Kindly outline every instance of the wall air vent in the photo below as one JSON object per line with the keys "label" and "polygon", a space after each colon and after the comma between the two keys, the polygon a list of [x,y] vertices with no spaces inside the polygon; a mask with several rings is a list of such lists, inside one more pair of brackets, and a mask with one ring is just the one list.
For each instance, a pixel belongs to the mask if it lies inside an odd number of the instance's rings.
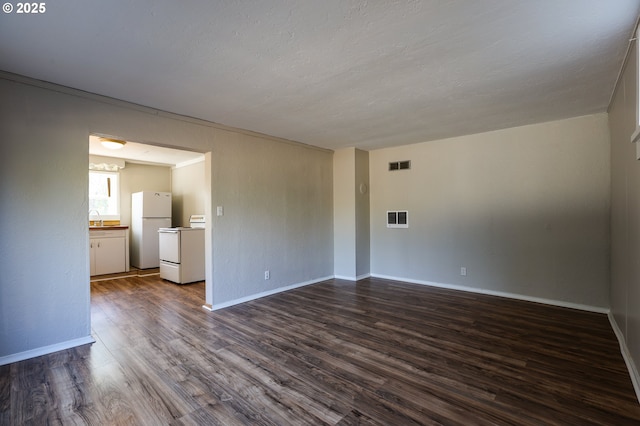
{"label": "wall air vent", "polygon": [[408,228],[408,211],[387,211],[387,228]]}
{"label": "wall air vent", "polygon": [[411,161],[407,160],[403,161],[399,161],[391,162],[389,164],[389,171],[403,170],[407,170],[411,168]]}

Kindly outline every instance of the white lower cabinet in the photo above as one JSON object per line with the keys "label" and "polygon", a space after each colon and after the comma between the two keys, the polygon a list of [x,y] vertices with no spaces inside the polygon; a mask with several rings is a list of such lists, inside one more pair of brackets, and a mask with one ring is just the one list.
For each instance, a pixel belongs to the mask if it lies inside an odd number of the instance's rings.
{"label": "white lower cabinet", "polygon": [[115,230],[90,230],[90,275],[98,275],[125,272],[129,270],[128,247],[128,229],[119,229]]}

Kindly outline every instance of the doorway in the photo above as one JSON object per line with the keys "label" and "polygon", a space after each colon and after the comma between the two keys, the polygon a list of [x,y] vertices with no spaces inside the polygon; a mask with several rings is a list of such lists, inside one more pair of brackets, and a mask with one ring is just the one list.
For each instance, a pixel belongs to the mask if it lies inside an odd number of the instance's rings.
{"label": "doorway", "polygon": [[[210,224],[211,212],[210,202],[211,192],[210,153],[204,153],[178,148],[136,142],[105,135],[89,135],[89,170],[107,170],[118,174],[119,185],[108,189],[113,193],[117,191],[119,198],[118,213],[109,217],[110,221],[103,221],[107,226],[126,228],[128,233],[132,223],[131,208],[131,194],[143,191],[171,192],[171,227],[188,227],[190,215],[204,215],[206,222]],[[210,258],[212,252],[210,242],[204,246],[205,266],[205,294],[209,294],[212,262]],[[134,264],[129,264],[125,271],[120,271],[118,276],[160,275],[157,267],[139,270]],[[119,140],[121,146],[116,149],[110,149],[102,145],[101,139]],[[205,239],[211,241],[211,226],[207,225],[205,231]],[[127,259],[131,258],[131,240],[126,243]],[[91,277],[90,281],[103,278],[112,278],[108,275]],[[94,221],[97,215],[93,211],[88,220]],[[90,234],[98,230],[90,227]],[[203,294],[203,305],[206,299]],[[95,256],[91,251],[90,256]]]}

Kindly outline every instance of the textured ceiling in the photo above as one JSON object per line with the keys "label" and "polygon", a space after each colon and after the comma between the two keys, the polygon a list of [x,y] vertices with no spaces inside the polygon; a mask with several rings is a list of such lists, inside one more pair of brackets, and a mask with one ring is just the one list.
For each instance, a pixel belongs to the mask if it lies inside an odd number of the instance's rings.
{"label": "textured ceiling", "polygon": [[61,0],[46,3],[46,13],[37,15],[0,14],[0,69],[39,79],[164,110],[331,149],[352,146],[368,149],[413,143],[606,111],[640,8],[640,0],[552,0],[302,1],[298,0],[185,2],[151,0],[125,1]]}

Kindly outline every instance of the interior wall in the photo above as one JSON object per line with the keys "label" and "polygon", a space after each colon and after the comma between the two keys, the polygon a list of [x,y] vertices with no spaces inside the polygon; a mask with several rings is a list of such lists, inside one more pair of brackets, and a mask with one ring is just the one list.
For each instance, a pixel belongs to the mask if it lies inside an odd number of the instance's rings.
{"label": "interior wall", "polygon": [[356,205],[355,188],[356,184],[355,161],[355,148],[335,150],[333,161],[333,175],[334,219],[334,273],[337,278],[355,280],[357,275],[356,270]]}
{"label": "interior wall", "polygon": [[334,151],[334,185],[333,190],[334,200],[334,273],[337,278],[355,281],[369,275],[370,267],[369,184],[369,156],[368,152],[351,147]]}
{"label": "interior wall", "polygon": [[369,276],[370,272],[370,204],[369,187],[370,183],[369,178],[369,152],[355,149],[355,180],[352,195],[355,199],[355,212],[356,266],[355,274],[357,279]]}
{"label": "interior wall", "polygon": [[[633,45],[609,109],[609,116],[611,140],[611,258],[611,312],[624,344],[624,352],[632,363],[632,376],[637,386],[640,381],[637,368],[640,363],[640,177],[640,163],[637,159],[636,147],[631,142],[631,137],[636,128],[636,118],[638,101],[636,40]],[[640,389],[636,387],[636,390],[640,396]]]}
{"label": "interior wall", "polygon": [[[333,180],[332,152],[314,149],[298,144],[285,144],[260,138],[228,134],[228,143],[217,144],[212,156],[213,191],[212,210],[222,207],[223,215],[214,217],[214,275],[213,308],[226,306],[230,302],[244,301],[256,295],[265,295],[279,289],[331,278],[333,274]],[[265,279],[265,271],[270,272],[270,279]]]}
{"label": "interior wall", "polygon": [[168,166],[162,166],[150,165],[126,162],[125,168],[120,170],[120,192],[121,198],[120,202],[121,220],[122,225],[131,226],[131,194],[142,191],[171,192],[171,168]]}
{"label": "interior wall", "polygon": [[201,161],[193,164],[171,169],[171,190],[173,197],[173,207],[172,212],[173,222],[173,226],[182,226],[186,227],[190,226],[190,216],[196,214],[205,214],[206,187],[205,182],[205,162]]}
{"label": "interior wall", "polygon": [[66,108],[59,108],[60,97],[48,92],[44,94],[28,86],[0,80],[0,156],[4,163],[0,170],[0,197],[4,200],[0,209],[0,231],[3,237],[0,246],[0,348],[0,364],[11,363],[13,354],[36,355],[39,348],[60,349],[78,344],[91,342],[89,317],[90,313],[88,221],[88,144],[89,134],[87,126],[79,126],[74,112],[82,109],[84,103],[75,98],[65,99]]}
{"label": "interior wall", "polygon": [[[583,117],[370,152],[371,206],[371,275],[545,300],[605,310],[609,305],[609,141],[607,113]],[[385,220],[387,210],[409,210],[409,229],[388,229]],[[388,162],[411,160],[411,170],[388,171]],[[466,267],[467,276],[461,275],[461,267]]]}
{"label": "interior wall", "polygon": [[[0,364],[61,349],[90,341],[89,234],[87,219],[88,203],[88,138],[91,133],[108,134],[132,141],[214,153],[211,157],[210,205],[224,205],[225,216],[212,218],[217,233],[205,243],[216,256],[206,303],[211,305],[257,294],[265,288],[275,289],[326,278],[333,275],[332,152],[215,125],[8,74],[0,74],[0,156],[5,164],[0,170],[0,196],[7,200],[0,209],[0,230],[3,234],[3,243],[0,247],[0,268],[3,274],[0,286]],[[272,279],[265,283],[264,268],[272,268]]]}

